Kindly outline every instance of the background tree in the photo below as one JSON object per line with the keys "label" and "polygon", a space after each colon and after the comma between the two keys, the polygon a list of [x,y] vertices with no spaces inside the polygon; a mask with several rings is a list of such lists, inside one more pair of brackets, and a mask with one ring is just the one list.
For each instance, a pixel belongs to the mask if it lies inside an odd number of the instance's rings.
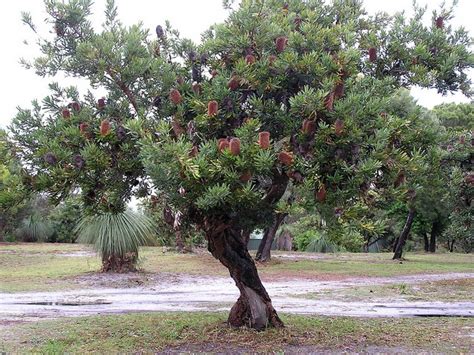
{"label": "background tree", "polygon": [[[91,14],[92,1],[45,1],[48,19],[54,31],[52,36],[38,39],[43,56],[32,61],[23,61],[26,66],[34,68],[40,76],[53,75],[60,71],[67,75],[88,79],[92,88],[101,89],[108,95],[96,97],[92,91],[81,97],[75,87],[62,88],[57,82],[50,85],[52,94],[40,103],[34,100],[32,109],[20,109],[10,128],[15,140],[20,147],[19,156],[32,177],[32,184],[37,191],[46,191],[57,204],[72,194],[80,194],[86,221],[80,225],[95,225],[96,229],[86,228],[80,232],[84,239],[101,247],[116,245],[101,252],[104,271],[122,271],[135,268],[138,246],[151,238],[153,231],[148,220],[126,211],[126,207],[132,196],[144,196],[148,194],[148,185],[144,177],[144,170],[139,158],[138,135],[133,132],[142,127],[143,119],[153,107],[149,92],[155,90],[159,83],[156,78],[166,78],[166,74],[161,70],[165,61],[155,58],[153,46],[148,40],[148,33],[139,26],[125,27],[116,19],[117,12],[113,1],[107,1],[106,19],[101,32],[95,33],[88,18]],[[26,13],[23,20],[31,29],[36,30],[30,16]],[[129,223],[125,229],[123,222]]]}
{"label": "background tree", "polygon": [[[184,41],[174,47],[188,49],[182,55],[182,63],[176,70],[183,78],[168,91],[163,91],[159,101],[169,110],[157,127],[159,139],[148,133],[143,141],[142,156],[146,167],[157,188],[176,207],[205,232],[209,251],[226,266],[240,291],[240,297],[229,314],[230,325],[259,328],[282,325],[260,280],[253,261],[248,252],[243,236],[249,230],[268,227],[282,208],[280,201],[291,178],[316,208],[329,226],[359,218],[377,200],[374,196],[386,194],[387,189],[398,189],[405,180],[405,169],[415,167],[418,155],[408,156],[402,148],[400,125],[406,124],[405,120],[384,113],[387,101],[399,86],[419,85],[436,88],[442,93],[458,89],[469,95],[470,83],[464,72],[474,64],[469,49],[470,39],[466,32],[448,27],[451,11],[434,12],[431,25],[424,27],[422,20],[425,10],[416,7],[414,17],[408,20],[403,14],[367,16],[359,2],[337,1],[327,5],[319,2],[273,1],[243,1],[238,9],[230,14],[227,22],[214,26],[203,34],[203,44],[196,49]],[[157,32],[159,39],[168,38],[159,27]]]}

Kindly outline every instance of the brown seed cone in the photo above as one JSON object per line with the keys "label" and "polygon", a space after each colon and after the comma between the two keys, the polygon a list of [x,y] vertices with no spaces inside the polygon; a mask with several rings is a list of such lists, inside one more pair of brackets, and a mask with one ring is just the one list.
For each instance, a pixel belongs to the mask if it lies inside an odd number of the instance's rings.
{"label": "brown seed cone", "polygon": [[62,117],[65,119],[69,119],[71,115],[70,111],[67,109],[63,109],[62,112]]}
{"label": "brown seed cone", "polygon": [[375,62],[377,59],[377,52],[375,47],[371,47],[370,49],[369,47],[369,58],[370,62]]}
{"label": "brown seed cone", "polygon": [[335,122],[335,132],[337,136],[339,136],[343,133],[344,129],[344,122],[342,120],[338,119]]}
{"label": "brown seed cone", "polygon": [[171,124],[173,131],[176,136],[176,137],[180,137],[181,135],[185,133],[185,130],[174,116]]}
{"label": "brown seed cone", "polygon": [[339,98],[343,97],[344,93],[344,84],[342,81],[337,84],[336,85],[334,89],[334,95],[335,99],[339,99]]}
{"label": "brown seed cone", "polygon": [[288,166],[292,165],[293,161],[293,156],[291,152],[282,151],[284,152],[280,152],[278,156],[278,160],[284,165]]}
{"label": "brown seed cone", "polygon": [[88,132],[89,125],[86,123],[81,123],[79,126],[80,132],[84,135],[86,135]]}
{"label": "brown seed cone", "polygon": [[217,114],[218,110],[218,105],[217,101],[213,100],[213,101],[208,102],[208,116],[215,116]]}
{"label": "brown seed cone", "polygon": [[229,145],[230,149],[232,155],[239,155],[240,153],[240,139],[238,138],[232,138],[230,141]]}
{"label": "brown seed cone", "polygon": [[394,183],[394,187],[398,187],[406,182],[406,178],[404,172],[400,172],[397,177]]}
{"label": "brown seed cone", "polygon": [[176,82],[178,83],[176,84],[183,85],[184,83],[184,78],[182,76],[178,76]]}
{"label": "brown seed cone", "polygon": [[199,152],[198,147],[195,146],[194,145],[190,151],[189,156],[191,157],[195,157],[197,156]]}
{"label": "brown seed cone", "polygon": [[270,133],[266,131],[264,131],[259,133],[258,145],[263,149],[268,149],[270,146]]}
{"label": "brown seed cone", "polygon": [[73,102],[72,105],[71,104],[73,110],[77,112],[80,111],[81,108],[79,103],[77,102]]}
{"label": "brown seed cone", "polygon": [[193,92],[197,95],[200,95],[202,92],[202,87],[200,83],[195,82],[194,84],[193,82],[192,88]]}
{"label": "brown seed cone", "polygon": [[230,90],[233,91],[239,88],[240,84],[240,81],[238,77],[234,75],[235,76],[232,76],[227,85]]}
{"label": "brown seed cone", "polygon": [[435,22],[436,26],[438,29],[442,29],[444,26],[444,18],[440,16],[440,17],[437,18]]}
{"label": "brown seed cone", "polygon": [[171,88],[169,97],[172,102],[176,105],[177,105],[182,102],[182,97],[180,93],[177,89],[172,89]]}
{"label": "brown seed cone", "polygon": [[304,134],[311,134],[315,132],[316,126],[315,122],[311,120],[305,119],[302,124],[302,130]]}
{"label": "brown seed cone", "polygon": [[318,202],[324,202],[327,194],[326,189],[324,184],[323,183],[315,194],[315,197]]}
{"label": "brown seed cone", "polygon": [[247,170],[243,173],[242,174],[239,179],[242,182],[246,182],[251,181],[249,180],[253,177],[252,176],[251,172]]}
{"label": "brown seed cone", "polygon": [[105,101],[105,99],[103,98],[99,98],[101,99],[98,99],[97,105],[99,109],[100,110],[104,109],[106,104]]}
{"label": "brown seed cone", "polygon": [[333,110],[334,100],[334,92],[332,92],[328,94],[325,99],[325,107],[328,111],[332,111]]}
{"label": "brown seed cone", "polygon": [[110,122],[106,119],[105,119],[101,122],[100,129],[100,135],[102,136],[106,136],[110,131]]}
{"label": "brown seed cone", "polygon": [[250,54],[248,54],[245,58],[246,63],[249,65],[254,64],[256,61],[256,59],[254,55]]}
{"label": "brown seed cone", "polygon": [[274,65],[272,64],[277,60],[277,56],[273,55],[271,55],[268,57],[268,61],[270,65]]}
{"label": "brown seed cone", "polygon": [[287,37],[282,36],[277,38],[276,37],[275,43],[277,52],[281,53],[282,52],[284,51],[287,45],[288,40]]}
{"label": "brown seed cone", "polygon": [[227,139],[225,138],[220,138],[218,141],[218,148],[219,152],[223,152],[222,151],[229,148],[229,143]]}

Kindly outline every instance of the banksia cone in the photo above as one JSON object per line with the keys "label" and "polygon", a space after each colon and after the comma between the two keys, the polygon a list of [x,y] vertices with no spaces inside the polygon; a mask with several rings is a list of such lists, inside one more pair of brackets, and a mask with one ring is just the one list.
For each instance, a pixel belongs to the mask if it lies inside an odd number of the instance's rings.
{"label": "banksia cone", "polygon": [[442,29],[444,26],[444,18],[440,16],[440,17],[437,18],[435,22],[438,29]]}
{"label": "banksia cone", "polygon": [[337,99],[341,98],[344,94],[344,83],[341,81],[335,86],[334,91],[334,95],[335,99]]}
{"label": "banksia cone", "polygon": [[98,99],[97,105],[99,109],[100,110],[104,109],[106,104],[105,101],[105,99],[103,98],[99,98],[101,99]]}
{"label": "banksia cone", "polygon": [[156,28],[156,32],[157,36],[159,39],[163,39],[165,34],[163,29],[161,25],[157,25]]}
{"label": "banksia cone", "polygon": [[246,171],[240,176],[239,180],[242,182],[248,182],[252,177],[252,176],[251,172],[247,170],[248,171]]}
{"label": "banksia cone", "polygon": [[85,162],[81,155],[77,154],[79,155],[75,155],[73,160],[76,167],[76,168],[80,169],[84,166]]}
{"label": "banksia cone", "polygon": [[200,84],[196,82],[194,82],[192,86],[192,88],[193,92],[197,95],[200,95],[202,92],[202,88],[201,84]]}
{"label": "banksia cone", "polygon": [[213,100],[209,102],[208,103],[208,116],[215,116],[217,114],[218,110],[218,105],[217,101]]}
{"label": "banksia cone", "polygon": [[218,148],[219,152],[221,152],[226,149],[229,148],[229,143],[227,139],[225,138],[220,138],[218,141]]}
{"label": "banksia cone", "polygon": [[240,82],[238,77],[234,75],[235,76],[232,76],[227,85],[229,89],[233,91],[237,89],[238,89],[239,85],[240,87]]}
{"label": "banksia cone", "polygon": [[328,94],[325,99],[325,106],[328,111],[332,111],[333,110],[334,100],[334,92],[332,92]]}
{"label": "banksia cone", "polygon": [[156,207],[159,201],[158,197],[155,195],[151,195],[150,199],[152,207]]}
{"label": "banksia cone", "polygon": [[218,75],[218,71],[215,69],[214,68],[211,72],[211,74],[212,78],[216,77]]}
{"label": "banksia cone", "polygon": [[315,195],[316,200],[319,202],[324,202],[327,194],[326,189],[324,184],[322,184],[318,190]]}
{"label": "banksia cone", "polygon": [[271,55],[268,57],[268,61],[270,65],[274,65],[272,64],[277,60],[277,56],[273,55]]}
{"label": "banksia cone", "polygon": [[300,27],[303,21],[301,17],[297,16],[294,20],[295,28],[298,32],[300,29]]}
{"label": "banksia cone", "polygon": [[70,118],[71,114],[69,110],[67,109],[63,109],[62,112],[62,116],[65,120],[66,119]]}
{"label": "banksia cone", "polygon": [[177,136],[175,137],[179,137],[186,132],[185,131],[185,130],[176,119],[174,116],[172,122],[171,120],[171,124],[174,134]]}
{"label": "banksia cone", "polygon": [[87,123],[81,123],[79,126],[80,131],[83,135],[87,135],[89,126]]}
{"label": "banksia cone", "polygon": [[311,134],[315,132],[316,127],[315,122],[311,120],[305,119],[303,122],[302,126],[302,130],[304,134]]}
{"label": "banksia cone", "polygon": [[73,102],[72,105],[71,104],[73,110],[77,112],[80,111],[80,104],[77,102]]}
{"label": "banksia cone", "polygon": [[193,146],[189,153],[190,158],[191,157],[195,157],[197,156],[199,152],[198,147],[194,146]]}
{"label": "banksia cone", "polygon": [[277,52],[281,53],[282,52],[284,51],[287,45],[287,41],[288,41],[287,37],[282,36],[277,38],[276,37],[275,43]]}
{"label": "banksia cone", "polygon": [[382,118],[387,118],[388,114],[385,112],[381,112],[380,115]]}
{"label": "banksia cone", "polygon": [[293,156],[290,152],[282,151],[284,152],[280,152],[278,156],[278,160],[284,165],[289,166],[293,163]]}
{"label": "banksia cone", "polygon": [[338,119],[335,122],[335,132],[337,136],[339,136],[343,133],[344,129],[344,122],[342,120]]}
{"label": "banksia cone", "polygon": [[182,102],[182,97],[180,93],[177,89],[171,89],[170,94],[169,96],[171,101],[176,105],[177,105]]}
{"label": "banksia cone", "polygon": [[100,129],[100,135],[102,136],[106,136],[110,131],[110,122],[106,119],[105,119],[101,122]]}
{"label": "banksia cone", "polygon": [[182,85],[183,85],[184,81],[184,78],[182,76],[178,76],[176,80],[177,84]]}
{"label": "banksia cone", "polygon": [[53,153],[49,152],[44,155],[44,160],[47,164],[51,165],[55,165],[57,163],[57,159],[55,155]]}
{"label": "banksia cone", "polygon": [[254,64],[256,61],[256,59],[254,55],[250,54],[248,54],[245,58],[246,63],[249,65]]}
{"label": "banksia cone", "polygon": [[369,58],[370,62],[375,62],[377,59],[377,52],[375,47],[371,47],[370,49],[369,47]]}
{"label": "banksia cone", "polygon": [[197,57],[196,52],[194,51],[190,51],[188,54],[188,59],[192,62],[196,61]]}
{"label": "banksia cone", "polygon": [[465,144],[465,137],[463,134],[461,137],[460,135],[459,142],[461,144]]}
{"label": "banksia cone", "polygon": [[263,149],[268,149],[270,146],[270,133],[266,131],[264,131],[259,133],[258,145]]}
{"label": "banksia cone", "polygon": [[124,127],[122,126],[118,126],[116,132],[117,139],[121,141],[125,139],[126,137],[126,131]]}
{"label": "banksia cone", "polygon": [[406,179],[404,172],[400,172],[397,177],[394,183],[394,187],[398,187],[403,184],[405,183]]}
{"label": "banksia cone", "polygon": [[230,151],[232,155],[239,155],[240,153],[240,139],[238,138],[232,138],[230,141],[229,145]]}

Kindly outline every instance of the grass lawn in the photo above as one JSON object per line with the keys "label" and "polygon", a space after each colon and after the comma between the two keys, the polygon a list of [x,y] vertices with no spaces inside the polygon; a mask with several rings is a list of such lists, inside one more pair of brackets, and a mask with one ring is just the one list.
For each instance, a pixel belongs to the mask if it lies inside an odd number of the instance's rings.
{"label": "grass lawn", "polygon": [[364,351],[384,352],[394,348],[401,352],[414,351],[469,353],[474,350],[473,338],[469,336],[474,329],[474,319],[456,318],[437,318],[373,319],[294,316],[285,315],[281,316],[287,325],[285,329],[260,332],[242,329],[229,329],[224,323],[226,318],[225,314],[195,313],[140,313],[134,314],[66,319],[8,326],[0,326],[0,350],[8,352],[73,353],[99,352],[104,353],[119,352],[148,353],[171,350],[184,351],[225,351],[229,352],[242,351],[275,352],[284,351],[303,352],[331,350],[336,351]]}
{"label": "grass lawn", "polygon": [[[406,261],[401,263],[392,261],[390,253],[370,254],[353,254],[349,253],[329,254],[309,254],[313,259],[274,258],[268,264],[258,264],[259,271],[264,281],[281,278],[337,279],[355,277],[391,276],[421,273],[473,272],[474,254],[406,254]],[[12,244],[0,243],[0,292],[40,291],[70,289],[87,287],[77,281],[77,277],[100,271],[100,259],[91,253],[91,249],[86,246],[74,244],[54,244],[28,243]],[[145,273],[164,273],[221,276],[228,277],[228,271],[206,251],[200,250],[196,253],[183,255],[170,252],[163,252],[162,247],[142,248],[140,266]],[[275,256],[289,253],[276,252]]]}

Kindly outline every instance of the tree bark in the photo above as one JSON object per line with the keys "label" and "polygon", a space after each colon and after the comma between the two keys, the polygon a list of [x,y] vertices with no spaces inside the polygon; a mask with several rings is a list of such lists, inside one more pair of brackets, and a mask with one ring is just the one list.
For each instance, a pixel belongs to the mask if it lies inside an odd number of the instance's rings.
{"label": "tree bark", "polygon": [[426,232],[423,233],[424,245],[424,251],[427,252],[429,251],[429,247],[430,247],[428,236]]}
{"label": "tree bark", "polygon": [[275,327],[280,328],[284,326],[272,305],[271,300],[260,279],[254,262],[251,257],[243,240],[241,230],[230,226],[224,223],[208,225],[206,229],[206,238],[208,242],[208,249],[214,257],[220,261],[224,266],[228,268],[229,272],[240,292],[240,296],[232,308],[228,318],[228,324],[233,327],[240,327],[244,326],[260,330],[270,327]]}
{"label": "tree bark", "polygon": [[431,234],[430,236],[429,251],[433,253],[436,252],[436,241],[437,237],[439,234],[441,229],[438,221],[435,221],[432,225]]}
{"label": "tree bark", "polygon": [[415,210],[411,208],[410,208],[405,225],[398,239],[395,249],[394,253],[393,260],[401,259],[402,257],[403,248],[405,244],[411,229],[415,214]]}
{"label": "tree bark", "polygon": [[274,218],[273,222],[271,226],[265,229],[263,238],[259,246],[256,256],[256,261],[264,262],[270,260],[271,256],[271,247],[275,238],[277,231],[284,219],[287,215],[287,213],[277,213]]}

